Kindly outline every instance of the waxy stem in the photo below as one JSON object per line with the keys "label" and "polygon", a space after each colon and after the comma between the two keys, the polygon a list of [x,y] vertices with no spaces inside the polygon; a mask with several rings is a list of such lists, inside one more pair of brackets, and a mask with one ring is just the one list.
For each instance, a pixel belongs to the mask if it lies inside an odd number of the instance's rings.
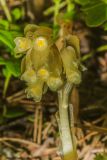
{"label": "waxy stem", "polygon": [[[67,83],[64,88],[59,91],[58,92],[59,108],[59,125],[60,135],[62,146],[62,148],[63,160],[76,160],[78,159],[77,155],[76,146],[75,138],[73,130],[74,130],[73,124],[71,123],[75,123],[73,122],[70,123],[69,114],[69,106],[68,108],[69,102],[69,98],[72,88],[71,84]],[[70,114],[73,115],[73,114],[74,113]],[[73,119],[73,117],[70,118]],[[71,127],[70,125],[71,124]]]}

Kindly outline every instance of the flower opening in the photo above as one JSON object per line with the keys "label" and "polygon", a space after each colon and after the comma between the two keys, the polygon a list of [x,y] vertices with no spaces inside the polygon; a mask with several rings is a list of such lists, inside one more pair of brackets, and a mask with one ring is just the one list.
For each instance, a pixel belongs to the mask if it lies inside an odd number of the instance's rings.
{"label": "flower opening", "polygon": [[47,41],[44,37],[38,37],[35,42],[36,47],[38,50],[42,50],[46,48],[48,46]]}

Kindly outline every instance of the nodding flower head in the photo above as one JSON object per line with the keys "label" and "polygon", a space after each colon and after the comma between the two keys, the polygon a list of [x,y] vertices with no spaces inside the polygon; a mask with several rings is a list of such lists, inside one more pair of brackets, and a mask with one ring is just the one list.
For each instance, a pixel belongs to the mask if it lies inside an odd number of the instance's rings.
{"label": "nodding flower head", "polygon": [[56,91],[63,85],[62,79],[61,77],[62,65],[59,52],[52,38],[52,31],[50,28],[42,26],[31,25],[27,25],[24,30],[25,37],[17,37],[15,40],[16,46],[14,50],[15,52],[15,56],[18,57],[23,56],[22,62],[21,65],[21,70],[22,74],[21,76],[21,80],[23,80],[26,82],[27,86],[26,92],[29,98],[31,97],[32,98],[37,102],[41,100],[42,96],[47,89],[49,87],[51,90]]}
{"label": "nodding flower head", "polygon": [[23,54],[27,53],[28,50],[34,48],[34,50],[38,50],[41,51],[45,49],[49,46],[53,44],[52,35],[52,30],[50,28],[41,26],[31,25],[27,25],[24,30],[24,32],[25,36],[23,37],[17,37],[14,41],[16,45],[15,50],[14,48],[15,57],[18,57],[16,58],[23,56]]}

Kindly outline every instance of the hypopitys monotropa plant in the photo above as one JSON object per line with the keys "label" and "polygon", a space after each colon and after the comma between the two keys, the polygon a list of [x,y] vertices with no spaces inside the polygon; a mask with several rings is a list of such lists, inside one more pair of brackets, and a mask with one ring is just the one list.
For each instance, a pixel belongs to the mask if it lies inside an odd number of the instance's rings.
{"label": "hypopitys monotropa plant", "polygon": [[[65,37],[64,45],[60,52],[59,53],[58,49],[53,41],[52,36],[52,31],[50,28],[42,26],[32,25],[27,25],[24,30],[24,37],[17,37],[15,40],[16,46],[14,50],[15,52],[16,57],[18,57],[23,56],[21,66],[21,79],[25,81],[27,85],[27,89],[26,90],[27,96],[33,98],[35,102],[39,102],[42,98],[42,94],[46,92],[48,87],[49,87],[50,90],[55,91],[58,93],[59,108],[59,119],[58,121],[62,147],[62,151],[63,159],[66,160],[77,160],[77,153],[76,148],[75,137],[73,131],[73,109],[71,104],[69,104],[69,96],[72,90],[73,86],[79,84],[81,81],[81,70],[79,45],[79,41],[77,37],[72,35],[67,35],[66,39]],[[71,106],[71,118],[72,122],[70,124],[69,113],[69,109]]]}

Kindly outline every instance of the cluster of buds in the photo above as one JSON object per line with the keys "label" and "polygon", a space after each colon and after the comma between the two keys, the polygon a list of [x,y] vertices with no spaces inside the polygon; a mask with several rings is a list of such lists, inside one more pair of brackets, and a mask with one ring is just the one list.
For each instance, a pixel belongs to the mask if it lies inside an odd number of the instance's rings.
{"label": "cluster of buds", "polygon": [[80,56],[79,41],[77,37],[73,35],[68,35],[64,41],[64,45],[60,52],[54,43],[52,36],[52,31],[50,28],[42,26],[32,25],[30,24],[25,27],[24,32],[25,37],[17,37],[15,40],[16,46],[14,50],[15,54],[16,57],[20,57],[23,56],[21,66],[21,80],[23,80],[26,82],[27,86],[26,92],[28,97],[32,98],[37,102],[41,101],[42,95],[42,94],[46,92],[48,88],[53,91],[57,91],[61,89],[61,87],[63,87],[66,82],[70,82],[72,84],[79,84],[81,80],[81,71]]}

